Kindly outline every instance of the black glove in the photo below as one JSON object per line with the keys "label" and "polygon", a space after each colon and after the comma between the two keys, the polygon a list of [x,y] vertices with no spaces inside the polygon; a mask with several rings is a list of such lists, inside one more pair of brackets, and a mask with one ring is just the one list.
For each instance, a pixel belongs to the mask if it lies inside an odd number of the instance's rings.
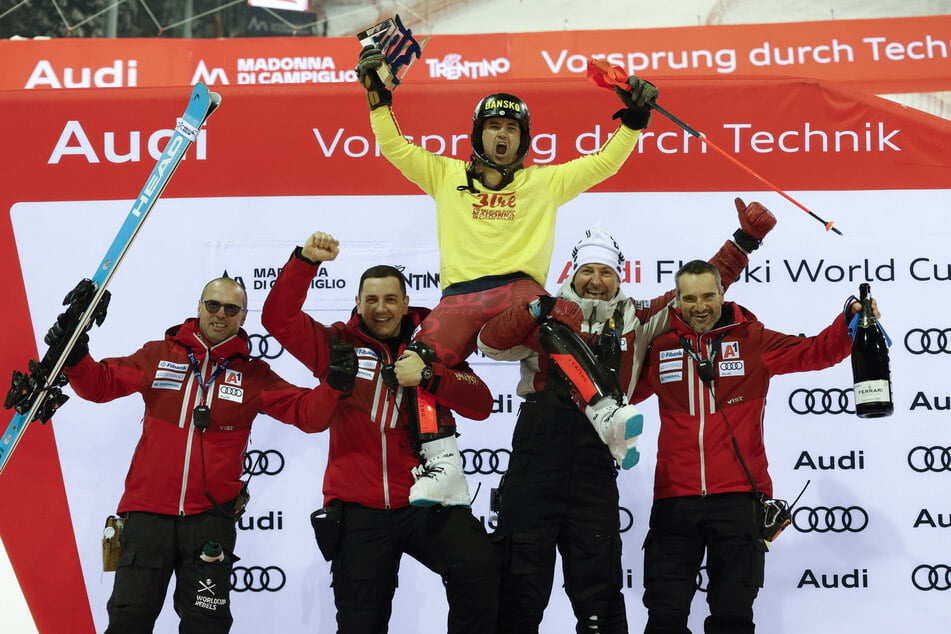
{"label": "black glove", "polygon": [[628,79],[628,83],[631,87],[630,92],[615,85],[615,91],[624,104],[626,108],[615,113],[612,118],[621,120],[624,125],[636,131],[647,127],[650,120],[651,108],[658,96],[658,90],[652,83],[632,75]]}
{"label": "black glove", "polygon": [[356,69],[360,83],[367,89],[367,101],[371,110],[384,106],[392,105],[392,93],[383,83],[380,79],[377,70],[385,64],[385,55],[377,46],[365,46],[361,51]]}
{"label": "black glove", "polygon": [[[71,331],[69,327],[71,319],[69,315],[65,312],[58,315],[56,323],[50,328],[44,338],[44,342],[52,348],[60,348],[64,345],[67,338]],[[83,332],[77,340],[73,348],[65,359],[64,367],[71,367],[79,363],[89,352],[88,346],[89,338],[87,333]]]}
{"label": "black glove", "polygon": [[340,341],[333,335],[330,340],[330,350],[329,371],[326,381],[332,388],[342,392],[349,392],[353,389],[355,376],[358,368],[357,358],[352,344]]}

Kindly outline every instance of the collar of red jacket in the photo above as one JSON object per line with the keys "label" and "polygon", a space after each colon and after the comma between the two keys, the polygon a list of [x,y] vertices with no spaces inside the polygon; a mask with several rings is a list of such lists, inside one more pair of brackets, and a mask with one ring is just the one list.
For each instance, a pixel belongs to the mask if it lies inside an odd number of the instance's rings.
{"label": "collar of red jacket", "polygon": [[168,329],[165,336],[167,340],[192,349],[198,357],[204,356],[206,350],[211,350],[216,357],[225,358],[235,356],[249,358],[249,340],[247,332],[241,327],[236,335],[214,346],[209,346],[199,332],[198,318],[189,318],[183,323]]}
{"label": "collar of red jacket", "polygon": [[[727,301],[723,303],[722,314],[727,315],[731,313],[733,317],[731,323],[725,324],[721,324],[710,331],[716,333],[725,330],[729,330],[741,324],[758,320],[752,312],[736,303]],[[674,332],[680,336],[696,336],[697,334],[683,319],[680,308],[669,307],[671,315],[671,325]]]}
{"label": "collar of red jacket", "polygon": [[[405,336],[407,343],[425,318],[431,312],[429,308],[409,306],[407,315],[404,316],[401,328],[401,336]],[[363,326],[361,322],[361,318],[354,308],[347,323],[347,329],[353,332],[370,343],[379,341],[370,334]]]}

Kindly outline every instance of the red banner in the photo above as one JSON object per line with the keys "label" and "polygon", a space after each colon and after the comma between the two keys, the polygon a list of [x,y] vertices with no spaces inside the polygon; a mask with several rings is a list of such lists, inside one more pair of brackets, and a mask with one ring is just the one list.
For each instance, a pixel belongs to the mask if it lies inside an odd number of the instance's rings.
{"label": "red banner", "polygon": [[[587,57],[601,57],[649,80],[660,77],[804,77],[847,84],[877,94],[924,92],[951,89],[948,63],[951,58],[951,15],[910,18],[624,30],[432,36],[406,81],[414,83],[486,83],[583,76]],[[201,81],[215,86],[349,83],[356,79],[353,71],[359,46],[354,38],[249,38],[216,40],[146,39],[131,40],[75,39],[0,42],[0,55],[4,60],[0,81],[1,90],[186,86]]]}
{"label": "red banner", "polygon": [[[945,189],[951,180],[951,124],[877,98],[859,96],[815,81],[719,78],[691,79],[669,75],[658,79],[664,106],[785,190],[830,190]],[[3,106],[2,134],[8,151],[0,155],[0,209],[0,266],[9,273],[0,278],[0,295],[7,299],[3,328],[8,344],[0,349],[0,376],[8,376],[37,354],[10,214],[13,204],[32,201],[132,200],[140,188],[183,105],[187,89],[140,88],[109,90],[8,91],[0,95]],[[164,196],[169,197],[416,194],[420,192],[380,156],[370,130],[363,93],[355,85],[239,86],[218,86],[224,102],[196,143]],[[89,631],[89,610],[77,561],[55,445],[50,426],[31,428],[0,482],[6,510],[0,517],[0,534],[42,632]],[[596,150],[617,125],[610,116],[621,104],[613,94],[590,86],[583,78],[525,82],[506,78],[493,80],[492,89],[519,93],[532,109],[533,148],[528,160],[541,164],[559,163]],[[759,183],[716,154],[704,151],[703,143],[657,113],[635,152],[618,174],[596,189],[603,192],[688,192],[761,190]],[[487,90],[484,81],[474,85],[437,82],[402,85],[394,97],[402,131],[435,152],[468,158],[472,107]],[[193,59],[170,60],[166,75],[146,61],[181,43],[157,40],[142,42],[134,57],[106,54],[119,42],[94,42],[82,62],[65,61],[70,48],[87,42],[2,42],[6,79],[16,72],[30,74],[36,57],[8,55],[9,51],[46,50],[45,58],[62,73],[61,64],[84,65],[103,82],[137,73],[135,85],[186,82],[196,64],[209,62],[206,51]],[[307,44],[309,56],[324,56],[314,45],[355,49],[355,42],[311,40],[254,41],[276,56],[295,55]],[[221,47],[236,55],[243,41],[186,43],[196,51]],[[913,227],[915,209],[905,209],[900,224]],[[72,270],[63,279],[63,294],[77,281]],[[778,217],[800,210],[771,204]],[[326,71],[341,74],[342,60]],[[832,216],[848,234],[848,221]],[[769,37],[763,27],[756,27],[757,38]],[[486,38],[500,45],[508,36]],[[56,575],[49,575],[49,562],[56,562]],[[518,37],[525,43],[543,35]],[[241,58],[262,53],[244,50]]]}

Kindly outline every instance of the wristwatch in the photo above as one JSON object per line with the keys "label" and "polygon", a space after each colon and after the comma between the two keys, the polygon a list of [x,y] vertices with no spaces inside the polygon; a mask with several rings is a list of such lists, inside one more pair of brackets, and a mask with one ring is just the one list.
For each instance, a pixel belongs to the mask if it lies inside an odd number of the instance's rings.
{"label": "wristwatch", "polygon": [[421,385],[425,387],[433,377],[433,369],[430,364],[426,364],[421,371]]}

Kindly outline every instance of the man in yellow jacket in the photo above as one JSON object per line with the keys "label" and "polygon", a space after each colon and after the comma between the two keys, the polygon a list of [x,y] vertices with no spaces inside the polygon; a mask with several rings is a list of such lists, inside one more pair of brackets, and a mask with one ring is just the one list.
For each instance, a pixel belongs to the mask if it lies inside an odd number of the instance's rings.
{"label": "man in yellow jacket", "polygon": [[[381,50],[370,45],[361,51],[357,72],[367,94],[372,129],[384,156],[409,179],[434,199],[436,205],[442,299],[422,325],[416,339],[421,356],[436,358],[451,367],[466,359],[475,350],[478,331],[491,318],[512,307],[531,308],[540,322],[551,317],[576,327],[581,324],[577,306],[563,300],[537,301],[547,294],[544,289],[553,248],[556,216],[560,206],[616,173],[634,149],[641,130],[649,124],[651,105],[659,93],[651,83],[630,76],[631,91],[616,90],[626,106],[613,115],[622,122],[598,152],[562,164],[525,167],[523,163],[531,143],[530,116],[526,103],[516,96],[502,93],[488,95],[476,105],[471,136],[472,157],[467,161],[433,154],[403,137],[392,111],[392,94],[380,80],[376,71],[387,62]],[[423,429],[421,453],[424,463],[410,497],[414,505],[466,505],[469,500],[453,428]],[[639,432],[641,416],[626,400],[606,396],[588,404],[584,411],[619,464],[628,469],[636,460],[632,440]]]}

